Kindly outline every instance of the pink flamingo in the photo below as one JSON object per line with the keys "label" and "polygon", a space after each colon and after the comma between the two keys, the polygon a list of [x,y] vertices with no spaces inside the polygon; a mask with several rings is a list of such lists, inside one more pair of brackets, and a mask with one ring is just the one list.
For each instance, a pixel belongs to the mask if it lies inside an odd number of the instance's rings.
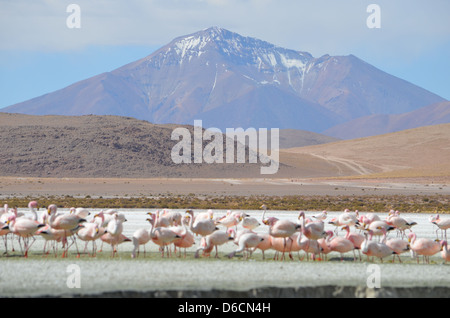
{"label": "pink flamingo", "polygon": [[355,252],[354,253],[355,248],[354,244],[349,240],[343,237],[337,236],[333,238],[328,242],[328,248],[332,251],[339,252],[341,256],[341,261],[343,261],[343,255],[348,252],[353,251],[354,257],[354,261],[356,261],[356,257]]}
{"label": "pink flamingo", "polygon": [[[269,233],[272,237],[277,238],[282,238],[284,243],[283,248],[282,256],[281,260],[283,260],[287,245],[287,241],[301,226],[297,224],[288,220],[280,220],[274,217],[270,217],[262,222],[269,226]],[[272,239],[272,245],[274,242]]]}
{"label": "pink flamingo", "polygon": [[50,253],[47,249],[47,244],[50,242],[54,243],[53,244],[53,249],[55,257],[57,257],[57,245],[56,243],[62,242],[62,241],[65,236],[65,230],[57,230],[52,228],[47,224],[46,226],[42,228],[36,233],[40,235],[40,236],[44,238],[45,242],[43,250],[43,255],[46,255]]}
{"label": "pink flamingo", "polygon": [[202,250],[206,250],[212,247],[216,250],[215,258],[218,258],[218,246],[222,245],[230,241],[234,240],[233,234],[235,230],[229,229],[227,231],[219,230],[212,233],[204,237],[204,246],[199,247],[196,251],[195,255],[195,259],[199,257],[199,252]]}
{"label": "pink flamingo", "polygon": [[213,215],[212,212],[206,214],[210,217],[206,218],[202,216],[199,220],[198,217],[194,217],[194,212],[191,210],[185,211],[190,215],[189,228],[194,234],[200,235],[202,236],[206,236],[212,233],[218,229],[215,224],[214,220],[212,219]]}
{"label": "pink flamingo", "polygon": [[326,237],[326,233],[324,230],[324,223],[321,221],[316,221],[305,224],[305,214],[303,211],[299,213],[298,220],[302,219],[301,229],[301,233],[311,240],[318,240],[318,239]]}
{"label": "pink flamingo", "polygon": [[102,228],[99,227],[98,224],[94,223],[85,223],[83,228],[80,229],[77,233],[77,235],[81,240],[86,242],[84,252],[86,252],[87,248],[89,242],[92,242],[92,256],[95,257],[97,249],[96,244],[96,240],[100,238],[106,231],[106,229]]}
{"label": "pink flamingo", "polygon": [[400,233],[402,238],[406,236],[405,231],[409,229],[410,231],[412,226],[417,225],[417,223],[412,221],[409,221],[399,216],[399,214],[397,210],[394,214],[391,214],[387,217],[386,222],[387,224],[392,226],[396,228],[399,233]]}
{"label": "pink flamingo", "polygon": [[[164,252],[167,246],[172,243],[177,239],[182,238],[178,234],[168,228],[164,227],[156,227],[153,225],[158,223],[158,215],[157,213],[155,218],[152,214],[152,218],[146,220],[150,222],[151,226],[151,238],[152,242],[161,247],[161,254],[163,258],[164,256]],[[169,250],[167,250],[167,255],[169,258]]]}
{"label": "pink flamingo", "polygon": [[[308,262],[309,260],[309,254],[312,254],[312,259],[314,260],[316,259],[316,255],[319,255],[322,251],[322,249],[318,240],[311,240],[306,237],[299,234],[297,235],[296,241],[298,248],[304,251],[306,255]],[[304,256],[303,258],[300,260],[303,260]]]}
{"label": "pink flamingo", "polygon": [[[393,254],[394,254],[394,251],[386,245],[387,244],[371,241],[373,236],[373,231],[369,229],[369,233],[365,232],[365,239],[362,245],[362,253],[366,255],[367,255],[368,259],[370,256],[379,258],[383,263],[383,258],[384,258]],[[368,240],[368,235],[370,235],[369,239]]]}
{"label": "pink flamingo", "polygon": [[355,249],[358,250],[359,258],[361,262],[361,254],[360,252],[362,244],[363,243],[365,239],[364,235],[358,233],[352,232],[350,232],[350,227],[347,225],[342,228],[347,232],[345,238],[353,243]]}
{"label": "pink flamingo", "polygon": [[398,238],[394,238],[387,240],[386,239],[386,230],[382,227],[383,235],[382,243],[385,243],[394,253],[392,262],[395,262],[395,256],[397,256],[399,260],[400,263],[402,263],[400,256],[400,254],[404,253],[410,250],[409,243],[403,240]]}
{"label": "pink flamingo", "polygon": [[262,259],[265,260],[265,251],[273,248],[272,243],[272,237],[267,233],[259,233],[258,235],[263,239],[256,247],[256,248],[261,250],[262,254]]}
{"label": "pink flamingo", "polygon": [[226,215],[221,218],[217,221],[216,220],[216,224],[225,226],[227,228],[236,227],[242,219],[242,217],[240,213],[233,213],[230,211],[228,211]]}
{"label": "pink flamingo", "polygon": [[188,229],[186,225],[188,224],[189,220],[185,218],[182,222],[182,226],[179,226],[171,229],[181,238],[175,240],[173,243],[175,247],[179,247],[180,251],[179,257],[181,257],[181,250],[183,247],[184,251],[184,258],[186,258],[186,249],[192,247],[195,243],[195,241],[193,233]]}
{"label": "pink flamingo", "polygon": [[430,220],[431,223],[435,224],[438,228],[436,231],[436,236],[439,229],[442,230],[440,231],[445,233],[445,240],[447,240],[447,229],[449,229],[450,227],[450,218],[441,219],[438,213],[435,217],[431,217]]}
{"label": "pink flamingo", "polygon": [[[69,214],[65,215],[57,214],[57,206],[53,204],[48,207],[48,215],[50,216],[49,220],[49,224],[53,229],[60,230],[64,230],[66,234],[63,240],[63,245],[66,245],[67,247],[64,251],[62,256],[63,258],[67,256],[69,246],[67,243],[67,237],[73,234],[71,231],[75,229],[82,223],[86,222],[86,220],[80,217],[75,214]],[[76,245],[75,237],[72,242]],[[78,253],[77,253],[79,258],[79,251]],[[78,252],[78,246],[77,249]]]}
{"label": "pink flamingo", "polygon": [[238,253],[245,251],[245,250],[248,251],[249,256],[245,255],[244,259],[250,258],[254,250],[264,239],[264,238],[255,233],[251,232],[249,232],[239,236],[239,239],[238,244],[239,248],[228,255],[229,258],[233,258],[237,252]]}
{"label": "pink flamingo", "polygon": [[434,255],[440,251],[441,247],[438,241],[426,238],[417,238],[415,233],[408,233],[408,239],[410,243],[410,247],[411,249],[417,257],[417,263],[419,263],[419,255],[423,255],[423,260],[429,265],[429,257]]}
{"label": "pink flamingo", "polygon": [[440,242],[441,248],[442,250],[441,255],[444,260],[445,265],[449,260],[450,262],[450,250],[448,248],[447,241],[443,240]]}
{"label": "pink flamingo", "polygon": [[[11,215],[8,219],[7,223],[11,232],[16,235],[24,239],[24,247],[25,251],[24,253],[24,257],[28,257],[28,253],[29,249],[35,241],[34,235],[38,229],[45,226],[45,225],[27,218],[22,217],[18,219],[15,215]],[[30,245],[28,241],[31,237],[33,240]]]}

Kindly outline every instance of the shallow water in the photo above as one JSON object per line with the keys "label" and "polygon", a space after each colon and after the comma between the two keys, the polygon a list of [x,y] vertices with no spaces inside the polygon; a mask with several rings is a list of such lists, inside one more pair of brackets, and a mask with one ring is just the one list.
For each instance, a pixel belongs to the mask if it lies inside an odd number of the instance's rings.
{"label": "shallow water", "polygon": [[[278,261],[272,260],[273,253],[269,253],[266,260],[262,262],[261,251],[256,251],[251,259],[247,260],[237,257],[230,260],[222,255],[236,248],[232,243],[219,247],[221,259],[194,259],[193,254],[198,243],[188,250],[187,258],[162,259],[157,247],[152,243],[147,244],[147,254],[145,259],[142,254],[138,259],[131,259],[132,243],[125,243],[119,246],[119,257],[111,260],[109,247],[104,245],[104,251],[95,258],[83,254],[79,259],[72,253],[68,259],[55,258],[51,256],[41,257],[43,240],[37,237],[29,259],[18,257],[0,257],[0,296],[95,294],[112,291],[187,290],[248,290],[253,288],[270,287],[339,286],[366,286],[375,272],[380,287],[425,287],[450,286],[450,266],[443,265],[439,255],[433,256],[431,265],[419,264],[407,254],[403,255],[404,264],[386,262],[382,264],[375,262],[375,267],[363,257],[363,262],[354,263],[352,253],[342,263],[338,254],[329,254],[327,262],[298,261],[296,254],[294,260]],[[130,238],[136,229],[149,227],[146,213],[150,210],[119,210],[125,215],[127,220],[124,224],[124,234]],[[436,238],[435,226],[428,221],[429,214],[405,214],[401,216],[419,223],[413,228],[418,237]],[[281,219],[297,220],[298,212],[280,211],[267,211],[266,216],[275,216]],[[245,211],[252,216],[261,219],[262,211]],[[267,232],[267,226],[260,226],[256,232]],[[337,215],[341,212],[329,212],[327,220]],[[226,211],[215,210],[215,215],[224,215]],[[334,226],[327,224],[325,229],[334,230]],[[307,216],[318,214],[317,212],[306,212]],[[83,245],[79,240],[78,246],[81,250]],[[379,213],[382,219],[388,214]],[[91,210],[94,214],[100,210]],[[390,237],[395,237],[395,233],[391,233]]]}

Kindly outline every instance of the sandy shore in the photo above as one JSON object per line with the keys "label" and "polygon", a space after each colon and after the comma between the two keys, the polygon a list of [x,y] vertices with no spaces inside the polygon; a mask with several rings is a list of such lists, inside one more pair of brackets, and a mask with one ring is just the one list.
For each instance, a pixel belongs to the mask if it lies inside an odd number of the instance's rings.
{"label": "sandy shore", "polygon": [[322,195],[335,196],[342,195],[353,196],[376,195],[450,195],[450,180],[446,178],[408,178],[386,179],[362,179],[358,178],[350,179],[266,179],[262,178],[220,179],[182,178],[178,179],[164,178],[139,179],[123,178],[37,178],[15,177],[0,177],[0,198],[13,197],[40,196],[61,196],[68,195],[76,197],[83,197],[87,196],[96,197],[143,197],[171,195],[220,196],[239,196],[262,195],[270,196],[297,195]]}

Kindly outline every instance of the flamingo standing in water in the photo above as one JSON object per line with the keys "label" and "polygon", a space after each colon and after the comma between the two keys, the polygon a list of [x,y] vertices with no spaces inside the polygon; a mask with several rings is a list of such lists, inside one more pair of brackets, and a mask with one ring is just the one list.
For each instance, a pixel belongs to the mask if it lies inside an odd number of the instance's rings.
{"label": "flamingo standing in water", "polygon": [[356,257],[355,252],[354,253],[355,248],[354,244],[348,239],[347,239],[343,237],[337,236],[335,237],[330,239],[327,244],[330,251],[334,251],[340,253],[341,257],[341,261],[343,261],[343,255],[348,252],[353,251],[354,259],[354,261],[356,261]]}
{"label": "flamingo standing in water", "polygon": [[[147,219],[151,225],[151,236],[152,242],[160,246],[161,247],[162,257],[164,257],[165,248],[172,243],[177,239],[182,238],[178,234],[168,228],[164,227],[155,227],[154,225],[158,223],[159,212],[156,216],[152,215],[151,219]],[[167,250],[167,256],[169,256],[169,250]]]}
{"label": "flamingo standing in water", "polygon": [[358,251],[360,262],[361,260],[361,254],[360,252],[362,244],[363,243],[365,239],[364,235],[358,233],[352,232],[350,232],[350,227],[347,225],[342,228],[347,232],[345,238],[352,242],[354,246],[354,248]]}
{"label": "flamingo standing in water", "polygon": [[[45,226],[45,225],[33,220],[24,217],[18,218],[14,215],[10,215],[8,219],[7,223],[11,232],[16,235],[24,239],[24,257],[28,257],[28,253],[29,249],[35,241],[34,235],[38,229]],[[31,237],[33,240],[30,245],[29,242],[29,240]]]}
{"label": "flamingo standing in water", "polygon": [[415,233],[408,233],[408,239],[410,243],[410,247],[411,249],[417,257],[417,263],[419,263],[419,255],[423,255],[423,262],[429,264],[429,257],[434,255],[440,251],[441,247],[438,241],[426,238],[417,238]]}
{"label": "flamingo standing in water", "polygon": [[[290,239],[292,241],[290,238],[300,227],[300,225],[295,223],[288,220],[280,220],[273,217],[269,217],[262,222],[269,226],[269,233],[272,237],[277,238],[282,238],[284,243],[283,246],[283,250],[281,260],[283,260],[285,255],[287,244],[287,239]],[[274,243],[272,240],[272,244]]]}
{"label": "flamingo standing in water", "polygon": [[383,258],[387,257],[394,254],[394,251],[385,244],[384,243],[376,242],[372,241],[373,234],[373,230],[368,230],[370,231],[365,233],[365,239],[362,245],[362,253],[366,255],[367,255],[368,259],[370,256],[379,258],[383,263]]}
{"label": "flamingo standing in water", "polygon": [[92,256],[95,257],[96,255],[97,248],[96,244],[96,240],[100,238],[104,233],[105,235],[106,230],[105,228],[101,228],[95,223],[84,223],[84,227],[77,231],[77,235],[81,240],[86,242],[84,252],[86,252],[88,245],[89,242],[92,242]]}
{"label": "flamingo standing in water", "polygon": [[395,262],[395,256],[397,256],[399,260],[400,263],[402,263],[400,256],[400,254],[404,253],[410,250],[409,243],[405,241],[402,239],[396,238],[392,238],[388,240],[387,239],[386,234],[387,234],[385,229],[383,228],[382,227],[383,235],[382,243],[384,243],[394,252],[393,261],[391,262]]}
{"label": "flamingo standing in water", "polygon": [[192,232],[198,235],[205,236],[206,236],[212,233],[218,229],[215,224],[214,220],[212,219],[213,215],[212,213],[207,213],[208,217],[209,218],[201,217],[194,217],[194,213],[193,210],[187,210],[186,212],[190,215],[189,228]]}
{"label": "flamingo standing in water", "polygon": [[229,229],[227,231],[219,230],[212,233],[204,237],[204,246],[199,247],[197,250],[195,254],[195,258],[199,258],[199,252],[202,250],[207,250],[211,248],[215,248],[216,253],[214,258],[218,258],[218,246],[222,245],[230,241],[234,240],[233,234],[235,230]]}
{"label": "flamingo standing in water", "polygon": [[246,259],[252,255],[253,251],[264,239],[263,237],[258,235],[258,234],[252,232],[248,232],[243,234],[239,236],[239,239],[238,244],[239,248],[228,255],[229,259],[234,257],[236,253],[238,253],[242,252],[246,250],[248,251],[249,256],[245,255],[243,259]]}
{"label": "flamingo standing in water", "polygon": [[417,225],[417,223],[412,221],[407,220],[399,216],[399,211],[394,211],[396,212],[390,212],[390,215],[387,217],[386,222],[387,224],[392,226],[395,227],[400,234],[403,239],[406,235],[405,231],[409,229],[411,232],[411,227],[415,225]]}
{"label": "flamingo standing in water", "polygon": [[[118,241],[118,238],[122,235],[123,229],[123,220],[121,219],[120,218],[118,214],[114,214],[112,219],[108,224],[106,232],[107,231],[113,238],[112,242],[113,241]],[[118,250],[117,249],[118,246],[114,244],[111,244],[112,252],[112,257],[114,257]]]}
{"label": "flamingo standing in water", "polygon": [[444,260],[445,265],[448,262],[446,261],[450,261],[450,249],[449,251],[447,241],[443,240],[440,242],[441,248],[442,250],[441,255]]}
{"label": "flamingo standing in water", "polygon": [[[445,240],[447,240],[447,229],[449,229],[450,227],[450,218],[441,219],[438,213],[436,216],[430,218],[430,222],[436,225],[438,228],[436,231],[436,236],[438,230],[441,230],[441,232],[445,233]],[[443,234],[442,237],[443,239]]]}
{"label": "flamingo standing in water", "polygon": [[[78,227],[82,223],[86,222],[86,219],[81,218],[75,214],[69,214],[63,215],[57,214],[57,206],[53,204],[48,207],[48,215],[50,216],[49,220],[49,224],[53,229],[60,230],[65,230],[65,236],[63,240],[63,245],[67,246],[64,251],[62,256],[63,258],[67,256],[68,250],[70,246],[67,243],[67,237],[73,235],[72,231]],[[75,238],[73,238],[73,242],[76,246]],[[79,257],[78,247],[77,248],[77,253]]]}

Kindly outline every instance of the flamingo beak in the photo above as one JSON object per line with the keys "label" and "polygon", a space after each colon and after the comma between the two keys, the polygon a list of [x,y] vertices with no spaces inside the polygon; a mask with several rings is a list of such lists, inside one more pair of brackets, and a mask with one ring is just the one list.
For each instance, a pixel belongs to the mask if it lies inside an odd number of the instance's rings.
{"label": "flamingo beak", "polygon": [[48,215],[51,215],[51,210],[49,208],[47,211]]}

